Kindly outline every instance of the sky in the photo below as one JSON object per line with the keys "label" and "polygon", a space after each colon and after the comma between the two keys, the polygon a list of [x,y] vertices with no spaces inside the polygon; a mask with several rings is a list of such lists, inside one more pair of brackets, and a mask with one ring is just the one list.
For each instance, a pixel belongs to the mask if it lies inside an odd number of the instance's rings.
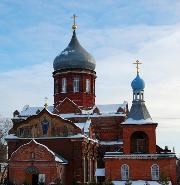
{"label": "sky", "polygon": [[[158,142],[164,146],[167,144],[172,148],[174,145],[180,155],[180,147],[177,142],[180,137],[180,97],[180,7],[180,0],[141,0],[137,1],[133,0],[121,0],[117,1],[113,0],[80,0],[76,1],[72,0],[14,0],[0,0],[0,103],[0,115],[4,117],[11,117],[14,110],[21,110],[25,104],[32,106],[43,106],[44,102],[44,97],[48,97],[48,104],[53,105],[53,80],[52,76],[53,68],[53,60],[68,44],[72,35],[72,20],[71,18],[74,13],[77,15],[77,36],[82,46],[93,55],[96,61],[96,70],[97,74],[96,87],[96,100],[97,104],[115,103],[121,103],[125,100],[129,102],[131,107],[132,97],[131,81],[135,78],[136,74],[135,66],[132,63],[139,59],[142,63],[140,70],[140,74],[146,83],[145,92],[146,105],[154,121],[160,121],[157,133],[159,139]],[[169,134],[171,139],[166,135]]]}

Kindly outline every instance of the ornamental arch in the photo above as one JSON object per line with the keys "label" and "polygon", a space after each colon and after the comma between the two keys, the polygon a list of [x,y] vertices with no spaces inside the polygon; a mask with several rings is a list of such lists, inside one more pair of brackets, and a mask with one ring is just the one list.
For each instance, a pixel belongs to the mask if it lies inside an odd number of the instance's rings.
{"label": "ornamental arch", "polygon": [[149,153],[149,140],[148,136],[145,132],[141,131],[138,131],[134,132],[131,136],[130,143],[131,141],[131,153]]}

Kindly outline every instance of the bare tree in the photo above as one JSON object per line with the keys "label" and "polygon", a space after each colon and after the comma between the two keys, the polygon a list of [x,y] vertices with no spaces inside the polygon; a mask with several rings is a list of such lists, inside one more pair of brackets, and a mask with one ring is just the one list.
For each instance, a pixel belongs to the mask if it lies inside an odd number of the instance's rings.
{"label": "bare tree", "polygon": [[7,157],[7,146],[4,138],[7,136],[9,130],[12,126],[12,121],[10,119],[6,118],[0,118],[0,162],[5,162]]}

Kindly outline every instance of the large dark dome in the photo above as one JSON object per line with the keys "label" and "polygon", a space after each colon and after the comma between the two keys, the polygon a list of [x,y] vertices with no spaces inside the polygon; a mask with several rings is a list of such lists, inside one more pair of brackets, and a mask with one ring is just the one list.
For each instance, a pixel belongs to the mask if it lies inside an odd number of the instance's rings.
{"label": "large dark dome", "polygon": [[94,59],[80,44],[76,36],[75,30],[74,29],[72,38],[69,44],[66,49],[63,50],[54,60],[53,66],[55,71],[57,70],[68,69],[85,69],[94,70],[96,65],[96,63]]}

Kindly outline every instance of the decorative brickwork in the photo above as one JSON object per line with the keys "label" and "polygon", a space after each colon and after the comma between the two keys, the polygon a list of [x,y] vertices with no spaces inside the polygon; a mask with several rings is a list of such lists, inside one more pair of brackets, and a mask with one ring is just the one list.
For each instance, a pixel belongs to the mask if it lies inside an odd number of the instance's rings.
{"label": "decorative brickwork", "polygon": [[62,163],[64,162],[59,162],[56,158],[54,154],[46,147],[32,140],[27,144],[23,145],[16,150],[16,151],[12,153],[9,164],[9,180],[14,183],[19,184],[27,183],[32,184],[37,182],[34,182],[33,175],[35,176],[36,174],[36,178],[38,178],[38,174],[44,174],[45,176],[46,183],[48,184],[58,178],[61,178],[64,183],[65,183],[65,178],[64,180],[65,172],[65,165],[67,165]]}
{"label": "decorative brickwork", "polygon": [[[87,109],[92,108],[95,104],[95,85],[96,73],[93,71],[78,69],[80,70],[75,70],[69,71],[71,70],[56,71],[53,73],[54,81],[54,105],[57,110],[59,110],[59,106],[58,106],[65,98],[69,98],[71,100],[76,104],[82,108]],[[78,78],[79,80],[78,86],[79,86],[78,92],[74,92],[73,85],[74,85],[73,82],[74,78]],[[62,79],[65,78],[66,80],[66,90],[64,93],[62,90]],[[86,85],[86,80],[89,80],[90,84],[90,87],[89,92],[87,92]]]}

